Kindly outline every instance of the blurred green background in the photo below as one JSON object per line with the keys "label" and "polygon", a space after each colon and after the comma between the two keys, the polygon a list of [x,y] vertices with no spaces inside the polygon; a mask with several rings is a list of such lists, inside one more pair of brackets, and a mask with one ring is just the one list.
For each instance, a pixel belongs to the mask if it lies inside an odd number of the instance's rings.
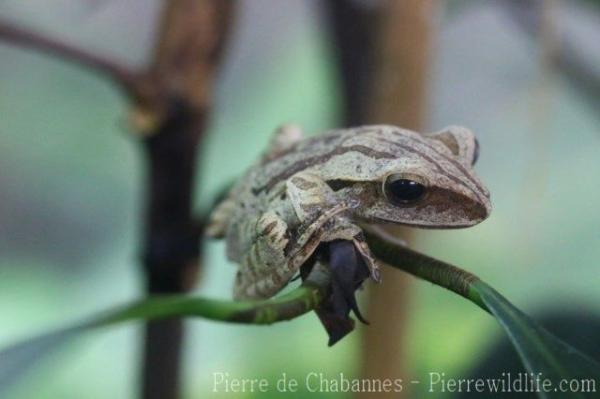
{"label": "blurred green background", "polygon": [[[488,222],[464,231],[425,231],[418,234],[417,249],[475,272],[532,316],[551,309],[573,309],[586,314],[600,313],[598,261],[600,257],[600,137],[599,110],[571,84],[541,61],[539,44],[518,30],[496,2],[456,1],[440,17],[430,75],[428,131],[462,123],[475,131],[482,147],[477,171],[492,193],[494,211]],[[143,197],[141,156],[126,126],[127,103],[109,83],[81,68],[44,55],[0,44],[0,346],[138,297],[142,290],[137,260]],[[276,125],[292,120],[312,134],[337,126],[340,108],[339,83],[334,68],[330,41],[315,1],[247,0],[242,2],[218,87],[215,112],[201,156],[201,174],[196,190],[198,212],[206,209],[218,191],[240,173],[258,156]],[[356,376],[359,330],[332,348],[326,348],[326,335],[313,313],[295,320],[270,327],[239,326],[191,320],[185,356],[185,397],[198,398],[212,389],[213,372],[227,372],[233,377],[266,377],[274,381],[284,372],[302,381],[308,372]],[[0,15],[137,66],[142,64],[149,50],[158,9],[158,1],[5,1],[0,2]],[[140,326],[131,325],[90,334],[48,361],[12,394],[17,398],[132,398],[137,391]],[[429,284],[415,281],[410,309],[409,352],[410,377],[424,378],[430,370],[463,377],[501,333],[493,319],[461,298]],[[229,298],[235,268],[225,260],[223,243],[209,243],[201,283],[195,293],[216,298]],[[570,21],[581,44],[600,57],[592,32],[599,33],[598,14],[572,5],[559,10],[561,20]]]}

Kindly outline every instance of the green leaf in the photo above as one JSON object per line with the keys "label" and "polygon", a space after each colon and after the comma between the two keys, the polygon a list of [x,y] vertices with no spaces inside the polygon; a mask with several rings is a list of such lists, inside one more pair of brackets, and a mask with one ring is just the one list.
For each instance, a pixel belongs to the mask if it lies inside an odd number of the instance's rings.
{"label": "green leaf", "polygon": [[[541,378],[552,382],[552,389],[548,392],[541,392],[537,395],[542,398],[556,399],[568,397],[573,398],[598,398],[600,386],[600,364],[555,336],[534,321],[510,303],[494,289],[480,280],[472,283],[471,288],[495,317],[505,331],[520,357],[527,371],[534,374],[541,373]],[[568,380],[588,381],[596,392],[568,393],[553,391],[557,384],[563,379]]]}
{"label": "green leaf", "polygon": [[[474,275],[455,266],[419,253],[406,247],[395,238],[382,231],[372,231],[367,234],[368,243],[375,256],[392,266],[450,290],[466,298],[494,316],[509,337],[511,342],[516,349],[527,371],[535,376],[540,372],[542,379],[548,378],[553,384],[551,392],[539,392],[538,397],[551,399],[560,398],[597,398],[600,390],[600,364],[555,336],[534,321],[509,302],[494,289]],[[571,392],[555,392],[554,388],[563,380],[571,380],[588,381],[596,392],[579,393]]]}
{"label": "green leaf", "polygon": [[295,318],[312,310],[322,301],[329,286],[329,271],[319,267],[314,267],[310,274],[300,286],[287,294],[266,300],[239,302],[180,296],[170,296],[149,298],[129,305],[105,312],[80,323],[22,341],[0,351],[0,396],[20,381],[30,369],[36,365],[54,350],[89,330],[135,320],[156,320],[177,317],[197,317],[217,321],[251,324],[269,324]]}

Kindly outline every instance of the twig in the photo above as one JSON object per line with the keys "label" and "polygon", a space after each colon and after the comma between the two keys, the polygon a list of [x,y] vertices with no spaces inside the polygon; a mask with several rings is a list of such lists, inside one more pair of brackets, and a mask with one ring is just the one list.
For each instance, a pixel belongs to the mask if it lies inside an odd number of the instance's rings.
{"label": "twig", "polygon": [[[51,54],[88,67],[112,79],[130,98],[133,110],[131,120],[135,129],[139,132],[148,167],[148,198],[142,256],[148,295],[183,293],[193,287],[199,266],[200,246],[200,230],[192,219],[192,203],[198,146],[207,122],[211,104],[213,83],[235,1],[227,0],[167,0],[165,4],[154,55],[145,70],[139,73],[133,72],[115,62],[60,41],[30,31],[0,19],[0,40]],[[149,323],[146,330],[142,398],[176,399],[179,395],[179,361],[184,327],[179,319]]]}
{"label": "twig", "polygon": [[[151,64],[146,75],[143,97],[136,105],[135,115],[143,117],[133,119],[145,122],[136,126],[142,134],[144,153],[148,163],[148,196],[143,263],[149,295],[180,293],[188,291],[194,286],[199,265],[201,231],[192,219],[194,189],[200,140],[204,133],[212,101],[213,83],[228,29],[234,2],[227,0],[171,0],[166,2]],[[147,323],[142,376],[142,399],[174,399],[179,397],[180,358],[183,341],[183,323],[179,318]]]}
{"label": "twig", "polygon": [[370,101],[369,95],[373,78],[373,68],[374,45],[377,33],[376,27],[380,24],[382,18],[383,4],[376,2],[369,4],[365,2],[353,1],[327,0],[323,5],[328,15],[331,34],[335,44],[332,48],[337,64],[340,77],[343,104],[342,119],[346,126],[354,126],[367,123]]}
{"label": "twig", "polygon": [[52,351],[88,330],[140,319],[155,320],[177,317],[199,317],[216,321],[262,325],[293,319],[316,308],[329,292],[330,282],[329,270],[317,263],[300,287],[282,296],[266,300],[251,302],[237,302],[178,296],[150,298],[106,313],[70,327],[64,328],[22,341],[0,350],[0,395],[2,395],[19,381],[26,373]]}
{"label": "twig", "polygon": [[389,265],[447,289],[475,303],[484,310],[489,312],[487,307],[476,292],[472,289],[472,285],[478,281],[480,281],[478,277],[471,273],[452,265],[420,253],[400,244],[396,241],[380,234],[375,234],[367,231],[366,235],[369,246],[377,258]]}
{"label": "twig", "polygon": [[266,325],[293,319],[316,308],[325,297],[329,289],[330,283],[329,269],[317,263],[300,287],[284,295],[265,300],[246,302],[239,302],[180,296],[151,298],[129,306],[117,312],[117,316],[109,315],[96,322],[92,326],[108,325],[128,320],[143,318],[147,320],[156,320],[175,317],[199,317],[210,320],[246,324]]}
{"label": "twig", "polygon": [[8,44],[31,48],[70,61],[80,64],[106,76],[116,83],[125,93],[133,98],[138,98],[140,87],[140,78],[138,74],[113,60],[110,60],[80,48],[68,44],[57,39],[50,38],[22,27],[17,26],[11,22],[0,17],[0,41]]}
{"label": "twig", "polygon": [[[90,318],[82,322],[22,341],[0,350],[0,382],[0,393],[12,386],[32,367],[52,351],[88,330],[141,319],[158,321],[178,317],[201,318],[216,321],[245,324],[265,325],[293,319],[317,308],[331,293],[331,273],[328,265],[317,261],[300,286],[287,294],[269,299],[256,301],[242,302],[210,299],[177,295],[149,298]],[[456,267],[409,249],[396,239],[378,230],[373,232],[369,230],[366,234],[370,248],[378,258],[392,266],[446,288],[476,303],[485,310],[489,311],[477,292],[470,287],[480,281],[477,277]]]}

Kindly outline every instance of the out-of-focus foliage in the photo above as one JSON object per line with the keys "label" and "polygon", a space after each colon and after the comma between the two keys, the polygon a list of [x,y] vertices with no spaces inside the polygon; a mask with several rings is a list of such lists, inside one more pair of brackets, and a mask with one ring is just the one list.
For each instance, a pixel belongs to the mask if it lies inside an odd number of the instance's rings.
{"label": "out-of-focus foliage", "polygon": [[[483,225],[463,231],[425,232],[419,235],[418,249],[478,273],[529,314],[557,308],[578,308],[590,313],[600,313],[600,291],[596,288],[600,213],[591,211],[599,204],[600,136],[596,111],[562,77],[544,68],[534,43],[515,28],[511,20],[491,2],[468,1],[442,22],[431,68],[429,131],[450,124],[464,124],[476,131],[482,148],[477,170],[491,190],[495,212]],[[134,140],[128,139],[125,127],[126,104],[108,84],[83,70],[40,55],[0,46],[0,345],[135,297],[140,293],[137,259],[142,171]],[[219,87],[216,112],[202,157],[202,175],[197,189],[199,209],[207,207],[213,195],[257,157],[276,124],[291,120],[302,124],[311,133],[337,125],[337,84],[321,19],[308,1],[242,0],[238,23]],[[325,335],[313,314],[269,329],[191,321],[186,360],[186,393],[192,398],[212,388],[213,372],[227,372],[234,377],[264,377],[275,381],[283,372],[302,381],[313,370],[332,376],[357,374],[356,334],[330,350],[323,347]],[[493,320],[461,299],[426,284],[416,283],[411,307],[409,361],[414,367],[414,378],[426,379],[430,371],[443,371],[449,376],[464,376],[499,332]],[[107,1],[92,14],[77,6],[77,0],[30,1],[7,0],[0,3],[0,13],[139,64],[148,50],[153,14],[147,0]],[[134,397],[138,356],[137,329],[132,327],[100,334],[57,357],[38,375],[35,383],[18,392],[14,397],[40,399],[61,397],[126,398]],[[207,247],[206,266],[198,293],[217,298],[228,298],[235,269],[225,261],[222,243],[212,243]],[[588,35],[580,39],[592,45],[598,36]]]}

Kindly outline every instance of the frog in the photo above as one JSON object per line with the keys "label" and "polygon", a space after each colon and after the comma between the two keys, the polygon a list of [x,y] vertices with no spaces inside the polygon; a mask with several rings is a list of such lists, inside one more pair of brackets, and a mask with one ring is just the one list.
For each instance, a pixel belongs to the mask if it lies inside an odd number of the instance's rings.
{"label": "frog", "polygon": [[227,259],[239,265],[232,294],[237,301],[269,298],[277,294],[305,267],[315,263],[328,261],[318,254],[341,242],[354,249],[362,270],[345,270],[341,265],[333,276],[343,287],[342,294],[360,319],[353,295],[347,295],[369,277],[376,282],[381,282],[379,263],[372,254],[365,239],[365,230],[390,225],[401,225],[419,228],[453,229],[473,226],[485,220],[491,213],[490,193],[473,171],[479,152],[479,142],[468,128],[451,125],[435,132],[424,134],[390,125],[370,125],[331,130],[316,136],[306,137],[299,126],[288,124],[277,129],[264,153],[234,185],[212,214],[206,230],[208,237],[225,238]]}

